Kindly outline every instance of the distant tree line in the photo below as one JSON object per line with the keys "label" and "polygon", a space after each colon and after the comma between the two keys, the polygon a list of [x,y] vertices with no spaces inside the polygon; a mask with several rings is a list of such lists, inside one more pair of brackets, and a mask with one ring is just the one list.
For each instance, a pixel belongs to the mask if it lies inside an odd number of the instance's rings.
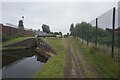
{"label": "distant tree line", "polygon": [[[94,43],[95,42],[95,38],[96,30],[95,26],[93,26],[90,24],[86,22],[80,22],[82,23],[77,23],[74,27],[74,24],[71,24],[70,27],[70,35],[74,37],[79,37],[89,42],[93,42]],[[97,38],[98,43],[110,45],[112,45],[112,29],[106,28],[105,30],[101,28],[98,27],[97,34],[98,37]],[[120,32],[119,30],[118,32],[119,27],[117,30],[116,28],[117,32],[115,32],[115,46],[119,46],[120,48],[120,45],[118,43],[118,36]]]}

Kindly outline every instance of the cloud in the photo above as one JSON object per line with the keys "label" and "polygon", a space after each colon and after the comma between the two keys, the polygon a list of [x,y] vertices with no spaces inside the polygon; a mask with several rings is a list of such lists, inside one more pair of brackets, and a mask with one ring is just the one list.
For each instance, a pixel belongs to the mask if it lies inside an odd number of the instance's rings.
{"label": "cloud", "polygon": [[[102,14],[111,9],[112,9],[112,7],[117,5],[117,3],[109,2],[100,2],[102,3],[94,2],[4,2],[2,7],[3,19],[3,23],[8,22],[12,23],[13,24],[18,24],[18,20],[21,19],[21,15],[24,15],[25,17],[24,23],[27,28],[39,29],[40,28],[41,30],[41,25],[44,24],[45,24],[49,25],[52,31],[63,31],[61,32],[66,33],[70,30],[69,29],[71,23],[75,23],[83,21],[83,20],[89,22],[91,21]],[[24,11],[21,11],[22,8],[24,8]]]}

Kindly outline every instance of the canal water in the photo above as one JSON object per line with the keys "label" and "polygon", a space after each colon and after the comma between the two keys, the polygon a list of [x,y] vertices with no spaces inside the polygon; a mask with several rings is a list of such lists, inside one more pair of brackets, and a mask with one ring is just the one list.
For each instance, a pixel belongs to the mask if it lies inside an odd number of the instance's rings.
{"label": "canal water", "polygon": [[35,51],[31,49],[27,49],[25,50],[21,50],[11,51],[3,52],[2,55],[2,78],[32,78],[33,76],[36,72],[37,71],[41,69],[43,64],[49,59],[45,58],[42,56],[34,52]]}

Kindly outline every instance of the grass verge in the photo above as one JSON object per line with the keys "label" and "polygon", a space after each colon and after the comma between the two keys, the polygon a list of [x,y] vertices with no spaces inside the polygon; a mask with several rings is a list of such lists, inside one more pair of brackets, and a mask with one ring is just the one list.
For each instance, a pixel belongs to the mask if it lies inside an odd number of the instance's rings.
{"label": "grass verge", "polygon": [[57,53],[58,54],[50,58],[47,62],[47,63],[44,64],[42,69],[37,72],[33,77],[36,78],[63,78],[64,76],[64,68],[65,64],[64,61],[65,53],[64,46],[62,44],[62,40],[59,38],[48,38],[44,39],[48,44],[56,50]]}
{"label": "grass verge", "polygon": [[18,37],[20,38],[15,38],[8,41],[3,42],[2,45],[3,46],[5,46],[13,44],[17,42],[22,41],[33,37]]}
{"label": "grass verge", "polygon": [[113,59],[96,50],[93,49],[95,48],[88,48],[87,45],[85,45],[81,42],[76,39],[73,39],[72,37],[71,41],[74,41],[74,47],[78,48],[80,50],[81,54],[84,54],[82,55],[86,57],[87,60],[88,58],[88,60],[100,74],[102,76],[100,77],[107,78],[118,78],[118,62],[117,62]]}
{"label": "grass verge", "polygon": [[8,51],[19,50],[24,49],[28,49],[30,47],[7,47],[0,49],[0,51],[5,52],[3,51]]}

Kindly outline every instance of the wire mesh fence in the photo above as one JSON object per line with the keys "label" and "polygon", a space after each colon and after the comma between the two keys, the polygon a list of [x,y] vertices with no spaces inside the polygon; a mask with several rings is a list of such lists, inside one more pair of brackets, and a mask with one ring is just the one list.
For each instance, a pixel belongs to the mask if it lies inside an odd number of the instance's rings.
{"label": "wire mesh fence", "polygon": [[102,53],[106,54],[112,57],[118,57],[118,49],[120,48],[119,41],[120,26],[118,25],[120,25],[119,18],[120,20],[119,16],[120,18],[120,12],[119,14],[120,10],[119,6],[118,4],[118,8],[115,8],[115,7],[111,9],[97,18],[91,21],[90,23],[92,26],[93,27],[89,30],[89,34],[94,33],[95,35],[90,38],[89,39],[90,43],[91,42],[93,43],[89,45],[93,46],[97,47],[101,52],[102,50]]}

